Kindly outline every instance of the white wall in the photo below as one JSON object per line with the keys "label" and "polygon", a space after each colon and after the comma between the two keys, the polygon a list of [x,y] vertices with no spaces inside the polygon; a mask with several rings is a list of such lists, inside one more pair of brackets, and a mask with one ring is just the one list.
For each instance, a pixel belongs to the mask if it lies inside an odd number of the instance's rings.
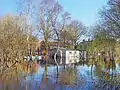
{"label": "white wall", "polygon": [[80,52],[76,50],[66,50],[66,64],[69,64],[79,62],[80,55],[79,54]]}

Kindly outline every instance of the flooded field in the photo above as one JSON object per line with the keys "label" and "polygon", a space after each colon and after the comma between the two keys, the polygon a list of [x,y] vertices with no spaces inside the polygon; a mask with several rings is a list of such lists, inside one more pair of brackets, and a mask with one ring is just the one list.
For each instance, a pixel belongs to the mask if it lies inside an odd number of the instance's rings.
{"label": "flooded field", "polygon": [[75,66],[71,65],[67,66],[59,66],[58,71],[56,66],[50,65],[47,68],[36,63],[33,63],[31,67],[27,68],[27,65],[25,61],[24,63],[22,63],[7,69],[0,73],[0,90],[120,90],[120,63],[110,63],[110,65],[106,65],[101,62],[92,64],[90,63],[84,64],[80,64]]}

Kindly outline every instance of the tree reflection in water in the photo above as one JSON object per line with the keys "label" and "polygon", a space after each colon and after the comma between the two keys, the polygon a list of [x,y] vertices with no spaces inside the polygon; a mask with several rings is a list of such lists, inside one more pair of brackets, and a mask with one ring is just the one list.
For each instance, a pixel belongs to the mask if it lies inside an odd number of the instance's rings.
{"label": "tree reflection in water", "polygon": [[65,69],[64,70],[64,66],[60,68],[58,73],[57,70],[58,69],[55,69],[56,71],[53,72],[51,76],[50,73],[46,73],[49,71],[44,71],[42,75],[42,77],[40,85],[40,89],[43,90],[65,90],[65,88],[69,89],[72,88],[70,89],[74,88],[75,85],[77,85],[77,82],[79,78],[77,76],[77,69],[75,68],[68,67]]}
{"label": "tree reflection in water", "polygon": [[100,90],[104,89],[102,90],[107,90],[105,89],[110,90],[108,89],[112,90],[116,90],[120,89],[120,83],[118,78],[115,77],[120,75],[120,74],[116,74],[116,65],[115,61],[111,61],[109,60],[105,62],[101,60],[102,61],[96,62],[94,62],[95,67],[94,72],[94,73],[97,78],[98,79],[94,82],[96,83],[95,87],[100,89]]}
{"label": "tree reflection in water", "polygon": [[57,68],[54,66],[48,66],[48,68],[46,64],[45,68],[43,65],[43,67],[38,64],[34,62],[31,64],[31,68],[26,61],[20,64],[17,64],[7,69],[0,73],[0,90],[96,90],[94,89],[100,90],[104,90],[108,89],[119,90],[120,88],[120,73],[119,69],[116,73],[117,68],[119,68],[119,65],[116,65],[115,62],[107,62],[105,65],[104,61],[100,60],[102,61],[97,62],[94,60],[90,65],[84,64],[84,67],[83,65],[79,65],[75,67],[70,66],[66,66],[65,70],[64,67],[65,66],[59,66],[58,71]]}
{"label": "tree reflection in water", "polygon": [[20,68],[18,64],[16,65],[18,66],[15,65],[9,68],[4,69],[6,70],[0,72],[0,90],[15,90],[13,89],[18,90],[19,90],[18,87],[19,89],[19,85],[21,85],[22,75],[22,73],[20,69],[18,68]]}

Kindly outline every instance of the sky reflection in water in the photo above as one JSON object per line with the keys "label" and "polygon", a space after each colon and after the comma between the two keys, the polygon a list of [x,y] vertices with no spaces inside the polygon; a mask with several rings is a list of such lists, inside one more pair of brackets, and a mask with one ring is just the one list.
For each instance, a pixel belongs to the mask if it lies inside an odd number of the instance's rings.
{"label": "sky reflection in water", "polygon": [[[105,72],[105,68],[102,67],[101,69],[97,67],[94,65],[89,65],[83,64],[85,65],[79,65],[74,68],[75,67],[69,66],[71,67],[66,66],[65,70],[63,65],[59,67],[59,72],[57,72],[57,70],[56,66],[48,66],[47,70],[44,70],[44,66],[42,67],[37,64],[33,67],[33,72],[26,73],[25,71],[23,74],[24,69],[21,74],[19,70],[19,69],[16,71],[20,73],[18,73],[14,74],[15,72],[14,70],[11,75],[11,78],[9,74],[3,75],[1,75],[0,80],[0,90],[97,90],[105,90],[111,88],[111,90],[120,90],[120,84],[119,80],[120,76],[120,64],[116,64],[116,68],[114,70],[112,69],[109,70],[109,72]],[[117,79],[118,81],[118,82],[116,81]],[[102,74],[102,78],[101,76]]]}

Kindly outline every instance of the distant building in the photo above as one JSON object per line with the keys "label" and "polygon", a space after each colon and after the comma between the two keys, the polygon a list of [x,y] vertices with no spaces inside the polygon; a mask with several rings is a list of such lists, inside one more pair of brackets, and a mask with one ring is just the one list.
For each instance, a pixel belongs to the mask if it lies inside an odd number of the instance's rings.
{"label": "distant building", "polygon": [[[57,55],[56,59],[58,64],[66,64],[64,65],[69,64],[78,63],[80,60],[80,51],[76,50],[69,49],[61,48],[57,54]],[[51,59],[50,57],[50,63],[56,64],[55,63],[55,57],[54,56],[57,50],[58,49],[53,49],[50,54]]]}

